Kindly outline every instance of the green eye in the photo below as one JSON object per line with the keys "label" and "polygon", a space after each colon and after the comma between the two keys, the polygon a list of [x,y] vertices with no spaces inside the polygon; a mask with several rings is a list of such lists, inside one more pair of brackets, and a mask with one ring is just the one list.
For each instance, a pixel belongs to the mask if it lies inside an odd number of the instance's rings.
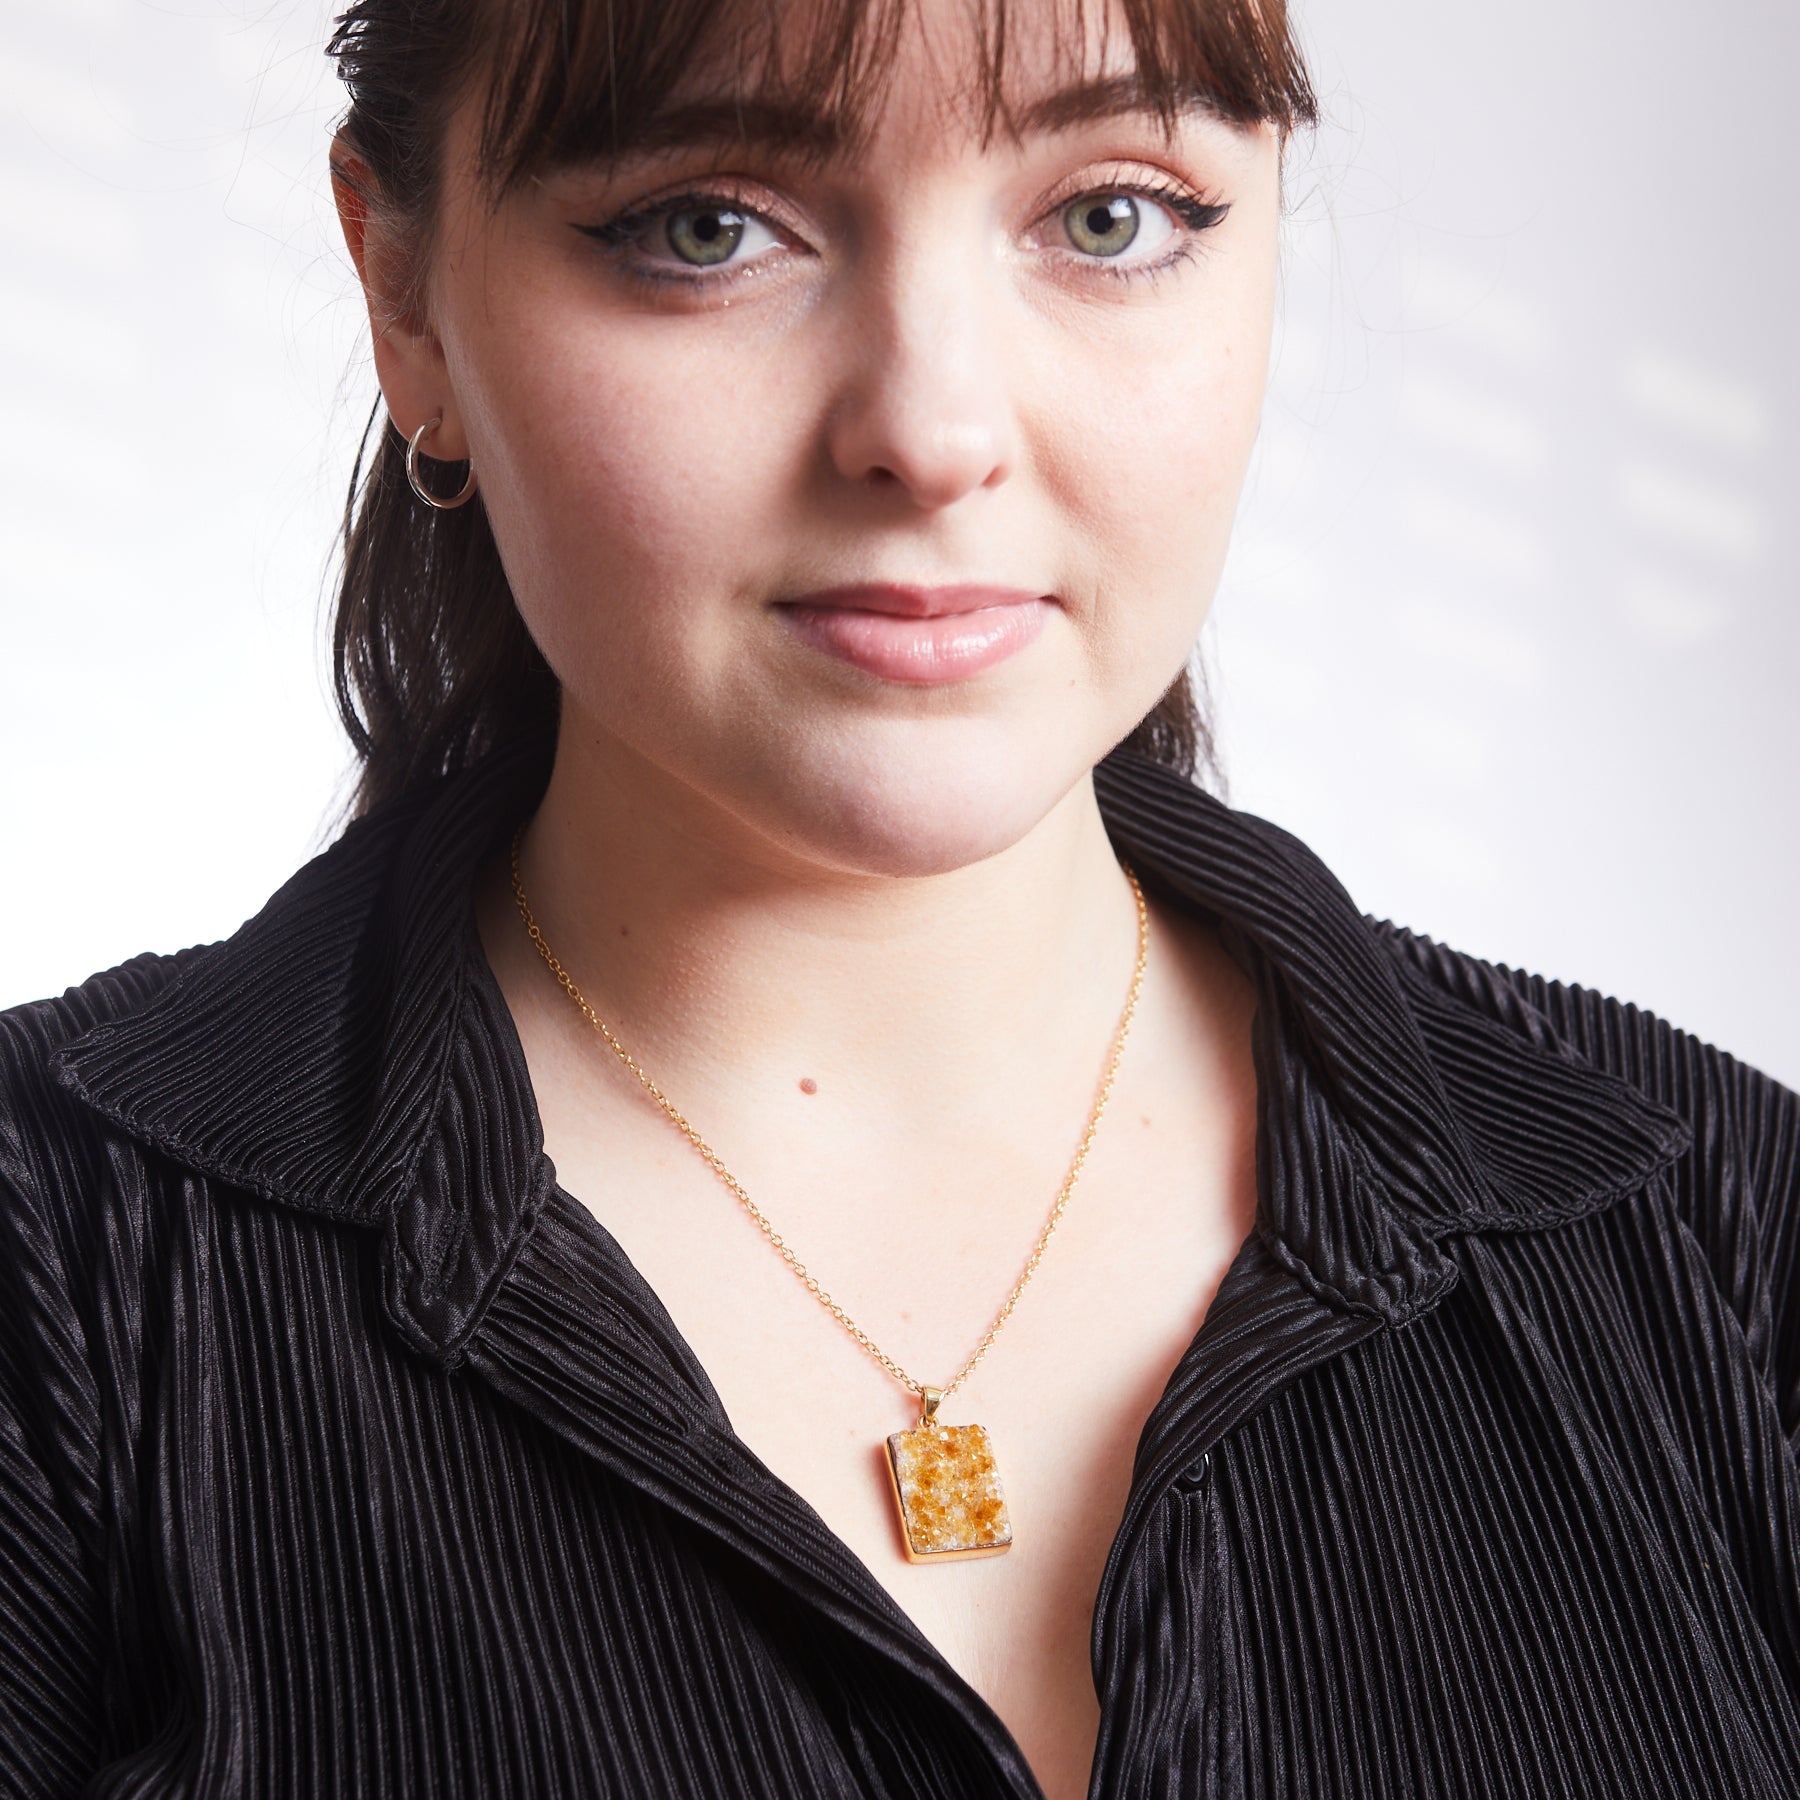
{"label": "green eye", "polygon": [[1135,199],[1125,194],[1083,196],[1065,207],[1064,222],[1070,242],[1085,254],[1103,257],[1117,256],[1132,244],[1139,234],[1140,211]]}
{"label": "green eye", "polygon": [[713,207],[680,211],[667,216],[665,230],[669,247],[682,262],[701,267],[713,266],[727,261],[737,249],[744,235],[746,221],[743,215],[733,211]]}

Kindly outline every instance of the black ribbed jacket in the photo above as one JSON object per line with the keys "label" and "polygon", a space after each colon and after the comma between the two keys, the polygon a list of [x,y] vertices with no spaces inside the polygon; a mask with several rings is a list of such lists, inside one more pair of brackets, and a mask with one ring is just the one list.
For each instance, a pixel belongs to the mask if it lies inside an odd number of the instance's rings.
{"label": "black ribbed jacket", "polygon": [[[555,1184],[519,1044],[473,925],[472,871],[542,790],[543,757],[516,752],[354,825],[226,944],[134,961],[0,1022],[0,1785],[28,1794],[1002,1796],[1036,1791],[1013,1739],[818,1517],[735,1437],[703,1370],[606,1230]],[[1258,1219],[1142,1435],[1129,1502],[1097,1597],[1091,1655],[1102,1708],[1095,1795],[1767,1796],[1800,1794],[1800,1275],[1800,1104],[1793,1093],[1632,1007],[1487,965],[1365,917],[1301,843],[1120,752],[1096,776],[1108,830],[1148,885],[1212,920],[1257,987]]]}

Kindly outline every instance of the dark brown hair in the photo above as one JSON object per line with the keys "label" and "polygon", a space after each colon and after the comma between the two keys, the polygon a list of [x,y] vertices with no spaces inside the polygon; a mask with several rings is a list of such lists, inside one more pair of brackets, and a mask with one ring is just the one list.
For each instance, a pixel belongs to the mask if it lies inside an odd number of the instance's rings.
{"label": "dark brown hair", "polygon": [[[390,301],[398,317],[419,316],[431,246],[447,124],[465,95],[482,95],[477,171],[494,200],[532,173],[581,156],[617,154],[650,136],[677,85],[728,43],[737,82],[848,139],[865,128],[913,0],[825,0],[801,9],[788,0],[357,0],[338,19],[328,48],[351,99],[339,132],[374,178],[363,204],[379,210],[408,248],[409,275]],[[352,806],[358,813],[526,734],[547,731],[556,719],[560,688],[518,615],[480,498],[454,511],[433,511],[416,502],[405,477],[405,445],[376,402],[351,481],[344,517],[344,567],[333,620],[334,687],[339,711],[361,763]],[[1168,119],[1197,93],[1237,123],[1273,122],[1285,132],[1315,119],[1315,103],[1281,0],[1118,0],[1117,14],[1134,48],[1137,88]],[[1127,741],[1190,775],[1217,774],[1209,722],[1185,671]],[[1009,14],[1050,0],[967,0],[978,53],[972,98],[984,134],[1013,129],[1002,93]],[[1071,43],[1080,41],[1085,0],[1066,0]],[[807,20],[799,44],[784,29],[796,13]],[[452,491],[464,470],[443,474]]]}

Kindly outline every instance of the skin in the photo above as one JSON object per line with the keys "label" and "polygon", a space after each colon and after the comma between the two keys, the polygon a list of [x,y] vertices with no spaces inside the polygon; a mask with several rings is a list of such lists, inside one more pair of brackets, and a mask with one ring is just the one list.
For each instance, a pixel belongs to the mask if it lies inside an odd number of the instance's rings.
{"label": "skin", "polygon": [[[960,6],[927,0],[906,32],[867,153],[806,168],[766,148],[701,144],[535,180],[491,211],[471,174],[471,105],[451,122],[443,199],[420,311],[396,318],[409,246],[339,183],[344,228],[370,303],[378,378],[402,434],[441,414],[432,453],[471,458],[519,608],[564,688],[563,728],[549,791],[524,840],[523,875],[546,934],[587,995],[861,1324],[918,1378],[943,1383],[992,1320],[1064,1177],[1120,1012],[1135,950],[1135,909],[1096,808],[1091,768],[1151,707],[1190,653],[1215,588],[1260,412],[1275,291],[1280,148],[1275,132],[1188,112],[1172,130],[1129,110],[983,145],[953,98]],[[1248,986],[1204,920],[1155,905],[1145,993],[1105,1123],[1053,1246],[1003,1337],[943,1413],[993,1432],[1019,1541],[1007,1557],[943,1569],[906,1565],[876,1459],[917,1404],[826,1316],[548,977],[494,867],[478,896],[484,944],[516,1019],[561,1185],[593,1210],[652,1284],[712,1378],[739,1435],[822,1515],[1013,1730],[1050,1795],[1085,1793],[1098,1716],[1087,1655],[1094,1594],[1126,1496],[1135,1437],[1253,1221],[1255,1113]],[[820,654],[778,604],[832,583],[1000,582],[1054,598],[1042,631],[1021,653],[966,680],[894,681]],[[695,188],[760,216],[721,278],[687,287],[665,229],[620,253],[578,230]],[[1221,223],[1196,232],[1141,193],[1139,247],[1111,265],[1070,240],[1066,204],[1142,186],[1229,205]],[[1022,106],[1081,77],[1127,75],[1117,44],[1073,72],[1023,22],[1010,48],[1009,89]],[[338,172],[369,178],[340,142]]]}

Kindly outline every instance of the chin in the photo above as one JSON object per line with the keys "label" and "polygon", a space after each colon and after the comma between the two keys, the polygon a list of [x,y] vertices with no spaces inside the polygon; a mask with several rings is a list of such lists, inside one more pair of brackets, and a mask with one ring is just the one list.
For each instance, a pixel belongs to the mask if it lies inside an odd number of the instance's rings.
{"label": "chin", "polygon": [[913,721],[906,727],[807,749],[787,760],[776,780],[758,786],[761,812],[774,800],[774,818],[765,813],[763,828],[811,861],[848,871],[893,877],[938,875],[972,865],[1011,848],[1053,812],[1088,775],[1093,762],[1073,731],[1060,732],[1052,750],[1045,735],[973,721]]}

